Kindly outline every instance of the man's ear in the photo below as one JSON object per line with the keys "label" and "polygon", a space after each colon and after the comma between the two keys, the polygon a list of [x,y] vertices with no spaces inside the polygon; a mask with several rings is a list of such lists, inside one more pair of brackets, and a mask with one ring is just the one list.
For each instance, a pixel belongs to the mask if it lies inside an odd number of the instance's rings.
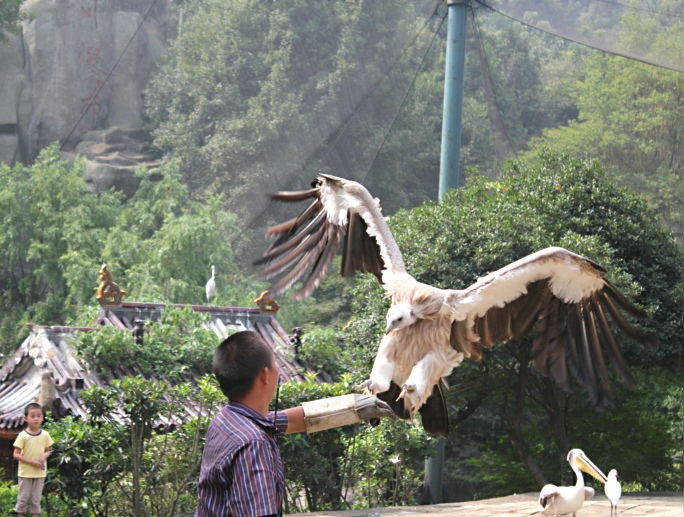
{"label": "man's ear", "polygon": [[263,367],[259,372],[257,378],[260,383],[264,385],[268,383],[270,368],[268,367]]}

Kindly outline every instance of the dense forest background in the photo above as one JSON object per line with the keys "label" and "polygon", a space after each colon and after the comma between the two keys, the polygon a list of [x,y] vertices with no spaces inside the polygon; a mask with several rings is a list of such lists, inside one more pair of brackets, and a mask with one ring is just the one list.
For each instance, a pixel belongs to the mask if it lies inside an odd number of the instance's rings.
{"label": "dense forest background", "polygon": [[[447,445],[447,498],[458,500],[538,490],[543,482],[571,481],[564,455],[569,447],[582,447],[599,466],[619,469],[626,490],[677,490],[682,484],[684,261],[684,80],[681,72],[650,63],[684,63],[684,6],[673,0],[632,1],[620,16],[604,16],[594,35],[619,34],[611,43],[625,55],[638,51],[639,61],[596,50],[529,27],[474,2],[468,25],[461,156],[462,188],[437,203],[443,93],[446,6],[439,2],[356,1],[352,2],[176,0],[178,29],[147,92],[145,116],[161,166],[153,171],[139,170],[140,188],[131,198],[117,192],[89,194],[83,181],[83,164],[62,161],[56,145],[43,150],[34,164],[0,165],[0,352],[11,353],[26,334],[25,323],[68,324],[92,322],[98,265],[106,261],[131,300],[202,304],[211,264],[217,266],[217,304],[248,305],[266,286],[255,279],[251,262],[265,249],[264,228],[283,217],[286,208],[266,203],[263,192],[307,186],[317,173],[326,172],[362,181],[380,200],[412,274],[437,285],[461,287],[517,258],[549,245],[562,245],[602,263],[615,283],[652,316],[647,326],[660,337],[660,348],[651,351],[621,340],[638,387],[615,389],[613,408],[596,414],[581,387],[567,394],[534,372],[528,342],[499,347],[453,372],[448,393],[452,429]],[[418,427],[401,426],[289,439],[283,449],[290,458],[313,457],[306,472],[287,472],[292,492],[307,494],[306,502],[289,510],[339,508],[347,504],[396,504],[416,501],[423,459],[433,443]],[[278,319],[287,328],[304,327],[303,356],[337,382],[330,387],[287,386],[283,395],[288,403],[343,391],[366,375],[381,332],[385,302],[372,277],[346,281],[331,273],[313,298],[297,303],[283,298]],[[548,0],[543,10],[523,13],[520,20],[540,26],[561,14],[580,24],[600,17],[599,2]],[[114,463],[115,453],[102,451],[112,436],[83,421],[77,432],[60,422],[62,436],[89,436],[94,461]],[[98,501],[92,512],[124,511],[125,502],[63,489],[75,501]],[[0,28],[10,27],[19,2],[0,2]],[[173,508],[192,507],[193,484],[185,482]],[[99,470],[63,471],[62,478],[96,476]],[[173,450],[180,463],[197,449],[181,450],[182,434]],[[107,479],[127,479],[126,466],[118,463]],[[515,8],[514,1],[487,2],[501,11]],[[358,464],[355,476],[346,475],[352,457]],[[201,421],[185,435],[201,437]],[[190,459],[183,468],[198,468]]]}

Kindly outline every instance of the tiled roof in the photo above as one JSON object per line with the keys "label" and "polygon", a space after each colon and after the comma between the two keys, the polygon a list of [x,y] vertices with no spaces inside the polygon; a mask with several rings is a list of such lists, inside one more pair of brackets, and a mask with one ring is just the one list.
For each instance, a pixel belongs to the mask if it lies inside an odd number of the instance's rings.
{"label": "tiled roof", "polygon": [[[0,435],[16,435],[23,427],[23,408],[29,403],[36,401],[40,392],[41,375],[45,372],[50,372],[55,382],[57,394],[64,408],[70,410],[73,415],[83,417],[86,413],[79,396],[80,390],[95,385],[105,388],[111,379],[105,379],[89,368],[77,355],[70,343],[75,333],[97,331],[99,326],[108,325],[125,330],[133,331],[135,320],[159,321],[166,305],[153,303],[125,302],[118,308],[102,308],[92,327],[70,327],[58,326],[44,327],[31,324],[31,333],[0,369]],[[210,313],[210,321],[204,325],[215,332],[218,343],[230,330],[253,330],[259,333],[273,350],[281,376],[285,380],[304,380],[301,372],[306,368],[295,357],[291,339],[272,314],[262,312],[258,309],[208,306],[190,306],[194,311]],[[114,378],[139,375],[135,365],[129,365],[114,372]],[[186,415],[189,419],[202,410],[189,404],[186,408]],[[176,426],[181,422],[159,421],[156,427],[165,428]],[[319,377],[319,382],[323,382],[325,378]],[[186,308],[183,304],[176,308]]]}

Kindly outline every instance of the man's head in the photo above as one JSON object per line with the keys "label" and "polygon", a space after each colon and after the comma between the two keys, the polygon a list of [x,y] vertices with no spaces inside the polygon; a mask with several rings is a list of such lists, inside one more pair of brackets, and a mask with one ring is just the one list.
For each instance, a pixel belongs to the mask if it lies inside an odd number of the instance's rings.
{"label": "man's head", "polygon": [[42,423],[44,418],[44,414],[43,409],[41,405],[37,403],[29,403],[24,409],[24,420],[32,427],[39,427]]}
{"label": "man's head", "polygon": [[213,362],[213,370],[223,393],[232,400],[242,397],[252,389],[255,381],[264,368],[268,368],[277,379],[277,371],[272,351],[264,342],[257,332],[250,331],[241,331],[233,334],[224,340],[215,351]]}

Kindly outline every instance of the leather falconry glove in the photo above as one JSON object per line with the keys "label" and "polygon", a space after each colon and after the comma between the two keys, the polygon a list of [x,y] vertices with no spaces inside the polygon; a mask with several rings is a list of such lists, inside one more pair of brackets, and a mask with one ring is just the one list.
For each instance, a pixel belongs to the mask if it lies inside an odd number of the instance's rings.
{"label": "leather falconry glove", "polygon": [[373,395],[359,394],[350,394],[302,403],[306,428],[308,434],[359,422],[373,420],[377,421],[383,417],[396,419],[397,417],[388,404]]}

